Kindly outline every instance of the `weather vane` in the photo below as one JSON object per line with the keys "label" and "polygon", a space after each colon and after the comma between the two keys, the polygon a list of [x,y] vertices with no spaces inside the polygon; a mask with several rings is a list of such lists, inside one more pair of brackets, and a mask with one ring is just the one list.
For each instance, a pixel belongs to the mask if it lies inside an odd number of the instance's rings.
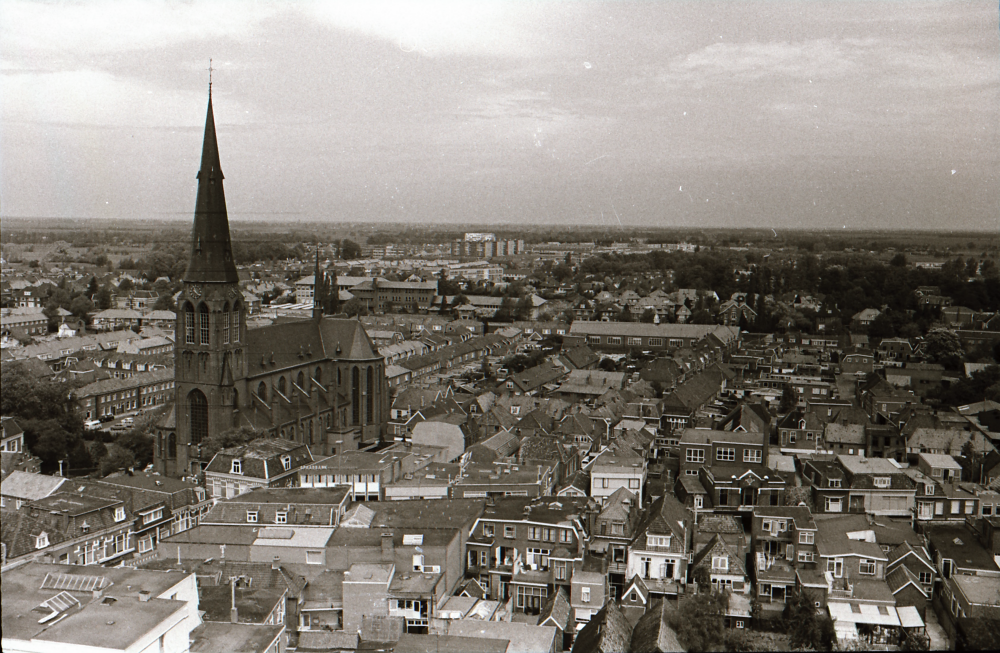
{"label": "weather vane", "polygon": [[212,83],[212,77],[213,69],[212,64],[212,60],[210,57],[210,64],[208,68],[209,74],[209,88],[211,91]]}

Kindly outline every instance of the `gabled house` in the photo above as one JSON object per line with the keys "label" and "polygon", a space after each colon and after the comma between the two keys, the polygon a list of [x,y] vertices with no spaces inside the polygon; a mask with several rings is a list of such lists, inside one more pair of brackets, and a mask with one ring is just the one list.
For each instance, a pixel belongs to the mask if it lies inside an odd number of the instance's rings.
{"label": "gabled house", "polygon": [[667,494],[652,504],[643,520],[637,528],[637,534],[630,547],[625,581],[639,575],[651,593],[659,595],[676,595],[687,581],[687,571],[691,537],[691,516],[675,497]]}
{"label": "gabled house", "polygon": [[639,496],[626,488],[621,487],[607,498],[601,511],[594,520],[593,535],[590,545],[590,551],[603,552],[608,564],[608,574],[611,587],[611,599],[617,599],[621,594],[626,578],[629,545],[635,537],[641,516]]}
{"label": "gabled house", "polygon": [[727,590],[735,593],[748,594],[750,590],[750,580],[746,570],[745,561],[720,535],[716,535],[695,554],[692,563],[692,578],[696,578],[703,573],[710,580],[713,590]]}
{"label": "gabled house", "polygon": [[230,498],[257,488],[293,487],[297,485],[299,468],[313,462],[313,457],[307,445],[277,438],[261,438],[246,444],[222,450],[215,454],[205,470],[205,484],[212,498]]}
{"label": "gabled house", "polygon": [[840,454],[834,462],[808,461],[803,464],[803,475],[813,483],[816,500],[817,512],[835,513],[839,512],[866,513],[881,515],[909,516],[914,508],[916,484],[894,461],[876,458],[872,459]]}

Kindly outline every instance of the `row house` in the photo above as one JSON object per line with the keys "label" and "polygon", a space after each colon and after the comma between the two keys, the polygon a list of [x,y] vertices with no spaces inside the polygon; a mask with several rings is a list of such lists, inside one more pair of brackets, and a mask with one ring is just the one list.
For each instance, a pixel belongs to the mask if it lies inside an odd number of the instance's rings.
{"label": "row house", "polygon": [[817,538],[818,528],[807,506],[762,506],[754,509],[751,530],[754,569],[758,601],[769,604],[783,604],[797,581],[797,569],[814,569],[818,561]]}
{"label": "row house", "polygon": [[886,568],[886,581],[894,595],[898,606],[911,605],[915,607],[922,618],[926,618],[926,610],[932,597],[937,573],[929,553],[925,547],[904,542],[889,552]]}
{"label": "row house", "polygon": [[838,455],[834,461],[806,461],[803,465],[803,476],[812,483],[818,513],[870,513],[880,515],[909,517],[915,505],[916,483],[893,461],[875,458],[871,459],[854,456]]}
{"label": "row house", "polygon": [[28,502],[13,516],[4,518],[3,540],[5,563],[16,559],[38,560],[81,565],[116,565],[132,557],[136,550],[135,528],[137,515],[130,514],[123,499],[94,496],[87,492],[88,486],[75,484],[72,488],[59,491],[43,499]]}
{"label": "row house", "polygon": [[[778,506],[783,504],[787,491],[791,485],[785,475],[764,465],[744,463],[745,464],[718,464],[711,467],[702,467],[699,471],[698,481],[705,491],[704,498],[699,502],[700,493],[692,492],[693,506],[716,512],[747,511],[753,510],[754,506]],[[680,478],[686,479],[692,477],[685,475]]]}
{"label": "row house", "polygon": [[780,420],[777,426],[779,445],[784,453],[801,450],[812,451],[818,450],[820,437],[823,433],[825,425],[824,421],[819,414],[811,410],[807,411],[800,409],[794,409]]}
{"label": "row house", "polygon": [[661,351],[693,346],[711,336],[729,352],[736,347],[740,336],[738,327],[710,325],[678,324],[652,324],[632,322],[614,322],[577,320],[571,325],[569,334],[594,349],[600,351],[626,351],[632,349],[647,351]]}
{"label": "row house", "polygon": [[751,586],[750,579],[747,572],[745,560],[740,554],[719,535],[715,536],[695,554],[692,561],[692,578],[696,579],[703,575],[709,579],[713,590],[728,591],[735,595],[749,595]]}
{"label": "row house", "polygon": [[617,440],[613,445],[599,455],[594,461],[590,468],[591,482],[591,491],[590,496],[603,504],[620,488],[625,488],[641,499],[646,481],[647,474],[646,463],[643,457],[637,454],[629,446],[618,446]]}
{"label": "row house", "polygon": [[637,530],[637,534],[630,547],[626,575],[626,581],[639,576],[651,594],[663,596],[679,594],[687,581],[689,558],[693,536],[691,514],[673,495],[669,494],[654,501]]}
{"label": "row house", "polygon": [[136,373],[125,378],[115,378],[103,379],[86,385],[74,392],[74,403],[76,412],[86,421],[106,416],[114,416],[164,405],[174,399],[174,368],[168,368]]}
{"label": "row house", "polygon": [[110,477],[97,481],[97,485],[113,489],[115,496],[130,496],[132,510],[138,515],[135,528],[138,555],[151,553],[162,538],[191,529],[198,525],[211,508],[211,501],[205,489],[190,482],[146,473],[134,473]]}
{"label": "row house", "polygon": [[215,454],[205,470],[205,485],[213,499],[234,497],[257,488],[294,487],[298,481],[299,468],[315,461],[307,445],[277,438],[262,438],[240,446],[222,450]]}
{"label": "row house", "polygon": [[679,440],[680,475],[698,476],[700,468],[719,464],[726,465],[736,464],[761,465],[767,463],[769,435],[761,433],[751,433],[688,428],[681,431]]}
{"label": "row house", "polygon": [[0,316],[0,331],[5,335],[9,335],[16,338],[22,338],[47,334],[48,332],[48,317],[44,314],[42,312],[23,315],[6,315]]}
{"label": "row house", "polygon": [[138,329],[142,323],[143,315],[138,310],[117,308],[115,309],[108,309],[94,314],[91,319],[92,326],[95,330],[102,331],[115,331],[129,329]]}
{"label": "row house", "polygon": [[259,528],[271,527],[280,528],[285,526],[300,528],[314,527],[321,528],[333,528],[340,525],[353,501],[354,497],[349,487],[325,489],[305,488],[281,488],[277,489],[259,488],[233,498],[218,500],[201,519],[201,523],[207,525],[255,525]]}
{"label": "row house", "polygon": [[629,546],[635,537],[641,517],[640,496],[624,487],[617,490],[607,498],[601,511],[594,520],[592,538],[589,549],[594,552],[603,554],[608,564],[608,578],[611,590],[611,599],[621,598],[626,578]]}
{"label": "row house", "polygon": [[660,427],[661,433],[670,433],[693,425],[699,412],[707,405],[718,397],[727,387],[728,377],[717,365],[700,373],[690,377],[670,392],[664,394]]}
{"label": "row house", "polygon": [[24,452],[24,432],[14,417],[9,417],[5,416],[0,419],[0,452],[15,453]]}
{"label": "row house", "polygon": [[485,510],[472,526],[467,543],[467,573],[475,577],[488,592],[491,600],[506,601],[513,598],[516,611],[537,615],[552,592],[560,586],[570,588],[573,573],[578,563],[582,562],[589,534],[586,528],[587,515],[592,509],[589,498],[541,497],[533,499],[510,497],[488,502]]}

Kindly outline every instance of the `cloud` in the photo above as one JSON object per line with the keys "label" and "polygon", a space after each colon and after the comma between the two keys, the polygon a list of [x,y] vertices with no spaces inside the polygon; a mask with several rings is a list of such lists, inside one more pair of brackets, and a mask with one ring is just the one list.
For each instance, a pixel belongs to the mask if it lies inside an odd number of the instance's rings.
{"label": "cloud", "polygon": [[259,23],[279,10],[275,4],[229,0],[203,0],[187,3],[146,0],[89,0],[81,2],[40,3],[21,0],[4,0],[0,13],[0,39],[4,44],[4,59],[17,61],[26,66],[44,65],[64,60],[72,51],[72,60],[88,54],[118,53],[130,50],[153,50],[173,44],[202,39],[246,36],[252,33]]}
{"label": "cloud", "polygon": [[779,42],[717,43],[673,60],[667,75],[676,75],[687,79],[694,78],[701,79],[724,76],[739,80],[755,80],[770,76],[793,77],[802,79],[841,76],[852,73],[858,69],[860,60],[867,57],[875,41],[816,39],[799,43]]}
{"label": "cloud", "polygon": [[452,0],[439,0],[431,2],[404,0],[387,0],[368,2],[345,1],[338,2],[309,2],[295,5],[297,9],[327,25],[340,29],[350,30],[383,39],[398,46],[401,50],[428,56],[463,54],[521,57],[529,56],[545,46],[551,33],[543,36],[542,29],[558,22],[558,15],[565,13],[560,6],[546,3]]}
{"label": "cloud", "polygon": [[[94,126],[141,126],[159,128],[189,127],[202,125],[204,121],[205,99],[204,90],[192,91],[166,90],[157,85],[129,78],[121,78],[103,71],[86,69],[72,71],[49,73],[8,72],[0,76],[4,90],[0,102],[0,119],[7,123],[29,122]],[[243,122],[244,112],[236,101],[230,100],[218,123]]]}

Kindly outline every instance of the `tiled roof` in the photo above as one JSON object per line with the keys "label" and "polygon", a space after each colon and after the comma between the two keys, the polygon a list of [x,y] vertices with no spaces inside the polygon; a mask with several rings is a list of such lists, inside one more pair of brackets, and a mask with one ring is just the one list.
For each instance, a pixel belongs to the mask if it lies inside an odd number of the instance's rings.
{"label": "tiled roof", "polygon": [[572,649],[572,653],[619,653],[630,650],[632,634],[632,626],[625,617],[617,603],[610,600],[584,627],[577,636]]}
{"label": "tiled roof", "polygon": [[0,489],[0,494],[17,499],[28,500],[34,500],[46,497],[57,491],[66,480],[64,477],[50,476],[19,471],[13,471],[10,475],[3,479]]}
{"label": "tiled roof", "polygon": [[629,650],[644,653],[664,653],[684,650],[678,639],[677,635],[668,622],[669,609],[667,601],[661,599],[648,610],[637,622],[632,634]]}

